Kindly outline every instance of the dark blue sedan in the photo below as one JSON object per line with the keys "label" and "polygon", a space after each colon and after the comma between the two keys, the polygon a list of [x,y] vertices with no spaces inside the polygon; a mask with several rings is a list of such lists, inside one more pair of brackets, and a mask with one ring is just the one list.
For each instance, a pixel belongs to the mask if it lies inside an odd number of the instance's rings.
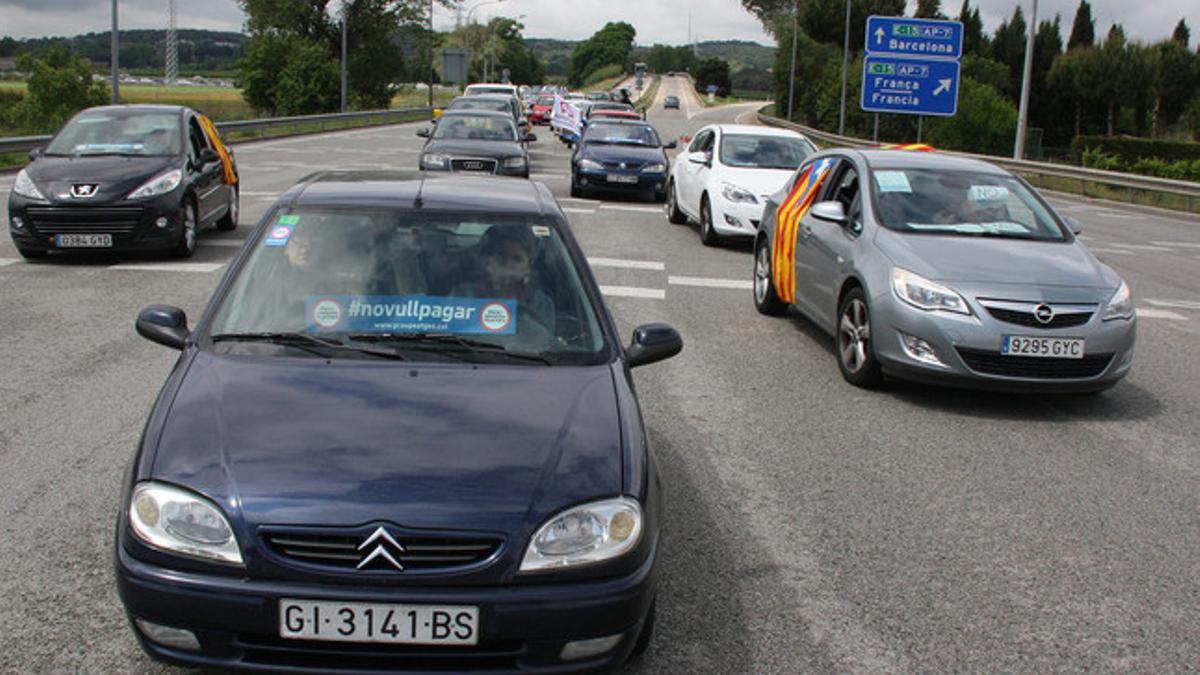
{"label": "dark blue sedan", "polygon": [[658,201],[665,201],[665,188],[669,163],[664,151],[677,147],[674,141],[663,145],[655,129],[646,122],[630,120],[603,120],[596,118],[588,125],[572,156],[571,195],[579,198],[592,190],[648,195]]}
{"label": "dark blue sedan", "polygon": [[316,174],[284,193],[250,237],[193,329],[181,309],[157,304],[141,311],[135,327],[142,336],[182,352],[151,413],[124,488],[115,549],[118,590],[141,646],[156,659],[193,666],[300,672],[346,670],[575,672],[613,668],[647,647],[653,627],[661,513],[658,472],[644,432],[629,368],[668,358],[683,348],[679,333],[662,324],[641,325],[624,347],[565,218],[544,185],[511,179],[443,174]]}

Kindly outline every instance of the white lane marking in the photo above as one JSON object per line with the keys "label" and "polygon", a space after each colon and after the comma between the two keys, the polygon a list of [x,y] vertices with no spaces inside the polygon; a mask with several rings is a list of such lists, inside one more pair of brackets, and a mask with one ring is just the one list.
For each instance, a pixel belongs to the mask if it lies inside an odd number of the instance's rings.
{"label": "white lane marking", "polygon": [[1095,253],[1124,254],[1122,255],[1136,255],[1136,251],[1128,250],[1107,248],[1103,247],[1089,246],[1089,250]]}
{"label": "white lane marking", "polygon": [[14,264],[21,260],[14,258],[0,258],[0,267],[3,267]]}
{"label": "white lane marking", "polygon": [[701,277],[679,276],[668,276],[668,285],[737,289],[748,290],[753,288],[753,282],[749,280],[728,279]]}
{"label": "white lane marking", "polygon": [[562,207],[561,210],[565,213],[593,214],[597,213],[595,209],[589,209],[566,207]]}
{"label": "white lane marking", "polygon": [[1076,235],[1076,238],[1080,240],[1086,242],[1095,240],[1093,239],[1095,238],[1086,235],[1078,234],[1080,235]]}
{"label": "white lane marking", "polygon": [[1148,242],[1153,245],[1174,247],[1195,248],[1200,248],[1200,243],[1182,242],[1158,241],[1152,241]]}
{"label": "white lane marking", "polygon": [[245,240],[223,239],[209,239],[207,240],[199,240],[197,243],[201,245],[222,247],[237,248],[242,246]]}
{"label": "white lane marking", "polygon": [[601,294],[612,297],[623,297],[657,299],[665,299],[665,290],[638,287],[616,286],[612,286],[600,285]]}
{"label": "white lane marking", "polygon": [[1180,300],[1143,299],[1144,302],[1157,306],[1187,309],[1200,310],[1200,302]]}
{"label": "white lane marking", "polygon": [[1178,321],[1187,321],[1186,317],[1175,312],[1164,310],[1145,308],[1138,308],[1136,314],[1139,319],[1162,319]]}
{"label": "white lane marking", "polygon": [[601,201],[593,199],[589,199],[570,197],[559,197],[557,201],[564,202],[573,202],[589,204],[594,204],[598,205],[601,204]]}
{"label": "white lane marking", "polygon": [[600,208],[604,210],[611,210],[637,212],[661,214],[663,211],[662,207],[624,206],[620,205],[603,204]]}
{"label": "white lane marking", "polygon": [[1111,245],[1119,248],[1126,249],[1145,251],[1168,252],[1172,252],[1172,249],[1166,247],[1137,244],[1111,243]]}
{"label": "white lane marking", "polygon": [[530,178],[533,179],[565,179],[569,177],[567,174],[545,173],[531,173]]}
{"label": "white lane marking", "polygon": [[239,191],[239,196],[276,196],[282,193],[285,190],[275,191],[266,191],[246,190]]}
{"label": "white lane marking", "polygon": [[122,270],[168,272],[180,272],[209,273],[214,272],[224,267],[226,263],[124,263],[110,266],[109,270]]}
{"label": "white lane marking", "polygon": [[661,271],[665,270],[665,263],[656,261],[632,260],[607,258],[599,257],[589,257],[588,262],[593,267],[607,267],[629,269],[654,270]]}

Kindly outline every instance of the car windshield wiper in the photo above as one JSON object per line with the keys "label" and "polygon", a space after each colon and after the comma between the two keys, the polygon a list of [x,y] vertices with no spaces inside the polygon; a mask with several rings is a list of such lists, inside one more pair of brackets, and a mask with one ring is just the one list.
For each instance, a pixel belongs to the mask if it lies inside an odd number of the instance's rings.
{"label": "car windshield wiper", "polygon": [[348,336],[349,340],[366,342],[405,343],[419,343],[441,345],[455,345],[472,352],[482,352],[499,355],[516,360],[528,361],[551,365],[550,360],[544,356],[539,354],[511,350],[505,346],[489,342],[467,338],[453,333],[370,333],[368,334],[352,334]]}
{"label": "car windshield wiper", "polygon": [[360,346],[349,345],[334,339],[317,337],[306,333],[298,332],[246,332],[242,333],[224,333],[211,336],[213,342],[233,341],[254,342],[266,342],[299,348],[322,356],[326,355],[319,349],[349,351],[394,360],[405,360],[401,354],[392,351]]}

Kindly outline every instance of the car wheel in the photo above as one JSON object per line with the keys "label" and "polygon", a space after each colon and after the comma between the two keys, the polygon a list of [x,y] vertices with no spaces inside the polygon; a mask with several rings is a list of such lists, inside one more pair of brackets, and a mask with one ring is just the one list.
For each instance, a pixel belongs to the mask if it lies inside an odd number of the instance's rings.
{"label": "car wheel", "polygon": [[701,199],[700,214],[700,238],[703,244],[707,246],[714,246],[720,243],[720,238],[713,228],[710,202],[706,194]]}
{"label": "car wheel", "polygon": [[195,252],[196,246],[197,229],[198,229],[196,208],[194,200],[188,198],[185,202],[180,216],[182,224],[179,241],[171,252],[176,257],[185,258],[189,257]]}
{"label": "car wheel", "polygon": [[652,604],[635,644],[630,654],[629,659],[631,661],[643,655],[647,650],[653,637],[656,613],[656,599]]}
{"label": "car wheel", "polygon": [[675,224],[683,224],[687,222],[687,217],[679,208],[677,202],[677,194],[674,179],[668,182],[666,207],[668,222]]}
{"label": "car wheel", "polygon": [[845,380],[855,386],[866,388],[877,387],[882,381],[882,372],[874,353],[871,329],[870,312],[864,292],[861,288],[854,288],[846,294],[841,303],[837,333],[837,355],[839,367]]}
{"label": "car wheel", "polygon": [[232,196],[227,213],[216,223],[217,229],[221,231],[231,231],[237,228],[238,222],[240,195],[240,190],[236,185],[232,189]]}
{"label": "car wheel", "polygon": [[787,305],[779,297],[774,286],[772,277],[771,254],[766,238],[761,238],[758,244],[755,255],[754,282],[754,297],[756,309],[763,314],[773,316],[778,316],[786,313]]}
{"label": "car wheel", "polygon": [[574,176],[572,176],[570,194],[573,197],[579,198],[584,196],[584,190],[577,183]]}
{"label": "car wheel", "polygon": [[26,249],[17,247],[17,250],[22,257],[26,259],[40,259],[45,258],[48,254],[48,252],[44,250],[34,249]]}

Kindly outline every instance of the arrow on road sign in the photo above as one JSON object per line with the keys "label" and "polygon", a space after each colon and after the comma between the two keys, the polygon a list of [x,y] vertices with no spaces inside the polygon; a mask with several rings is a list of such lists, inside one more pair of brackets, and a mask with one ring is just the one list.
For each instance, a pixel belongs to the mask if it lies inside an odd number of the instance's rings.
{"label": "arrow on road sign", "polygon": [[945,91],[949,91],[952,83],[952,79],[939,79],[939,86],[933,91],[933,95],[938,95]]}
{"label": "arrow on road sign", "polygon": [[883,32],[882,26],[875,31],[875,35],[877,44],[881,43],[885,35],[884,30]]}

